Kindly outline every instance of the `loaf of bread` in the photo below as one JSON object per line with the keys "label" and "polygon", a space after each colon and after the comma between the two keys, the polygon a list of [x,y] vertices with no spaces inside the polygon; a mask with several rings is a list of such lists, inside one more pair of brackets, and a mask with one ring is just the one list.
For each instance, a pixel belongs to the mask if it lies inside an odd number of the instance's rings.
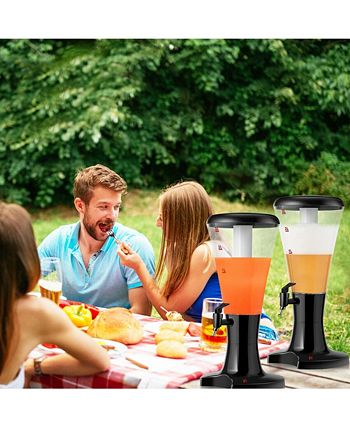
{"label": "loaf of bread", "polygon": [[93,337],[117,341],[127,345],[130,344],[135,344],[141,341],[143,336],[143,329],[141,324],[128,309],[116,307],[108,309],[99,313],[87,330],[88,334]]}
{"label": "loaf of bread", "polygon": [[162,329],[164,330],[160,330],[158,334],[156,334],[155,338],[156,344],[160,343],[161,341],[168,340],[174,340],[178,341],[182,343],[184,342],[184,335],[180,332],[168,329]]}
{"label": "loaf of bread", "polygon": [[180,359],[181,358],[185,358],[187,354],[187,350],[186,346],[182,343],[176,340],[164,340],[159,343],[158,344],[156,348],[156,354],[159,356],[163,357]]}

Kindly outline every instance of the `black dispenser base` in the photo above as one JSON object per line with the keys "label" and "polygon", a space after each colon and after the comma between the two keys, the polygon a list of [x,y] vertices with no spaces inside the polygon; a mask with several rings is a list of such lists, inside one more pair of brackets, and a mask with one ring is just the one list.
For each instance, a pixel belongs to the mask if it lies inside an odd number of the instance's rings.
{"label": "black dispenser base", "polygon": [[228,343],[225,361],[221,372],[216,372],[205,375],[199,380],[202,387],[245,389],[250,388],[285,388],[284,377],[265,373],[262,369],[260,362],[258,350],[258,330],[260,319],[260,314],[258,315],[226,315],[226,318],[233,321],[227,326],[228,338]]}
{"label": "black dispenser base", "polygon": [[228,388],[241,389],[254,388],[284,388],[285,386],[284,378],[277,375],[267,374],[263,371],[261,375],[255,376],[240,376],[232,374],[228,374],[217,372],[206,375],[201,378],[201,387]]}
{"label": "black dispenser base", "polygon": [[322,369],[349,366],[349,358],[347,354],[342,352],[334,351],[330,350],[327,352],[322,353],[318,353],[312,352],[313,353],[299,352],[294,350],[292,351],[280,352],[268,355],[268,363],[272,363],[291,365],[296,367],[299,369]]}
{"label": "black dispenser base", "polygon": [[325,294],[315,294],[293,293],[293,298],[297,303],[293,303],[294,317],[294,325],[292,337],[289,349],[285,352],[279,352],[268,355],[268,363],[273,363],[291,365],[301,369],[322,369],[338,367],[349,366],[349,357],[346,353],[331,350],[327,346],[324,333],[323,322],[323,316],[325,301]]}

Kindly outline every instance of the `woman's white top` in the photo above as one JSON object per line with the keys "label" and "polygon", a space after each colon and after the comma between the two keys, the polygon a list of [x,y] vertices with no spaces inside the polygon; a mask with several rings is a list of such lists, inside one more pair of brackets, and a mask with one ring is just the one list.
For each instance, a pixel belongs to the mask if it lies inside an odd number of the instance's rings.
{"label": "woman's white top", "polygon": [[21,366],[21,367],[15,379],[13,380],[9,383],[5,385],[6,384],[0,384],[0,389],[5,388],[3,389],[10,388],[15,388],[20,389],[24,387],[25,379],[25,375],[24,366]]}

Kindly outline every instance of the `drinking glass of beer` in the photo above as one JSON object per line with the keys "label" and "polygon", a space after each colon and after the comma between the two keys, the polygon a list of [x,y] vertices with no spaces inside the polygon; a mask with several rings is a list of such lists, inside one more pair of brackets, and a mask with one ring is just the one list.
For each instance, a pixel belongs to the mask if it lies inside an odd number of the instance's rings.
{"label": "drinking glass of beer", "polygon": [[199,345],[201,349],[206,351],[213,352],[218,352],[222,351],[226,349],[227,339],[227,330],[226,326],[222,326],[217,330],[215,335],[213,337],[213,314],[215,310],[219,305],[223,303],[222,299],[216,298],[206,298],[203,300],[202,319],[202,328],[201,337]]}
{"label": "drinking glass of beer", "polygon": [[58,304],[62,291],[62,272],[61,263],[59,258],[51,257],[46,258],[42,258],[40,261],[41,267],[41,277],[39,281],[39,285],[41,296],[48,298],[57,304]]}

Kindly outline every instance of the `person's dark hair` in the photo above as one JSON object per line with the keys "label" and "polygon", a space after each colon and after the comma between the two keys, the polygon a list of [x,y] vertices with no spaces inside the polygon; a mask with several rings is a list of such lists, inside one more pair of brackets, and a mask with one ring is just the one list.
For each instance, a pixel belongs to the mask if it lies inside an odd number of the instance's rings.
{"label": "person's dark hair", "polygon": [[99,186],[126,194],[127,189],[127,185],[124,179],[112,170],[105,166],[98,164],[79,171],[77,173],[74,180],[73,194],[74,198],[80,198],[84,203],[89,204],[94,189]]}
{"label": "person's dark hair", "polygon": [[5,365],[9,350],[9,342],[15,335],[16,323],[14,317],[14,307],[16,299],[33,290],[37,283],[40,277],[40,263],[32,226],[29,213],[23,208],[18,205],[0,202],[0,308],[0,373]]}

